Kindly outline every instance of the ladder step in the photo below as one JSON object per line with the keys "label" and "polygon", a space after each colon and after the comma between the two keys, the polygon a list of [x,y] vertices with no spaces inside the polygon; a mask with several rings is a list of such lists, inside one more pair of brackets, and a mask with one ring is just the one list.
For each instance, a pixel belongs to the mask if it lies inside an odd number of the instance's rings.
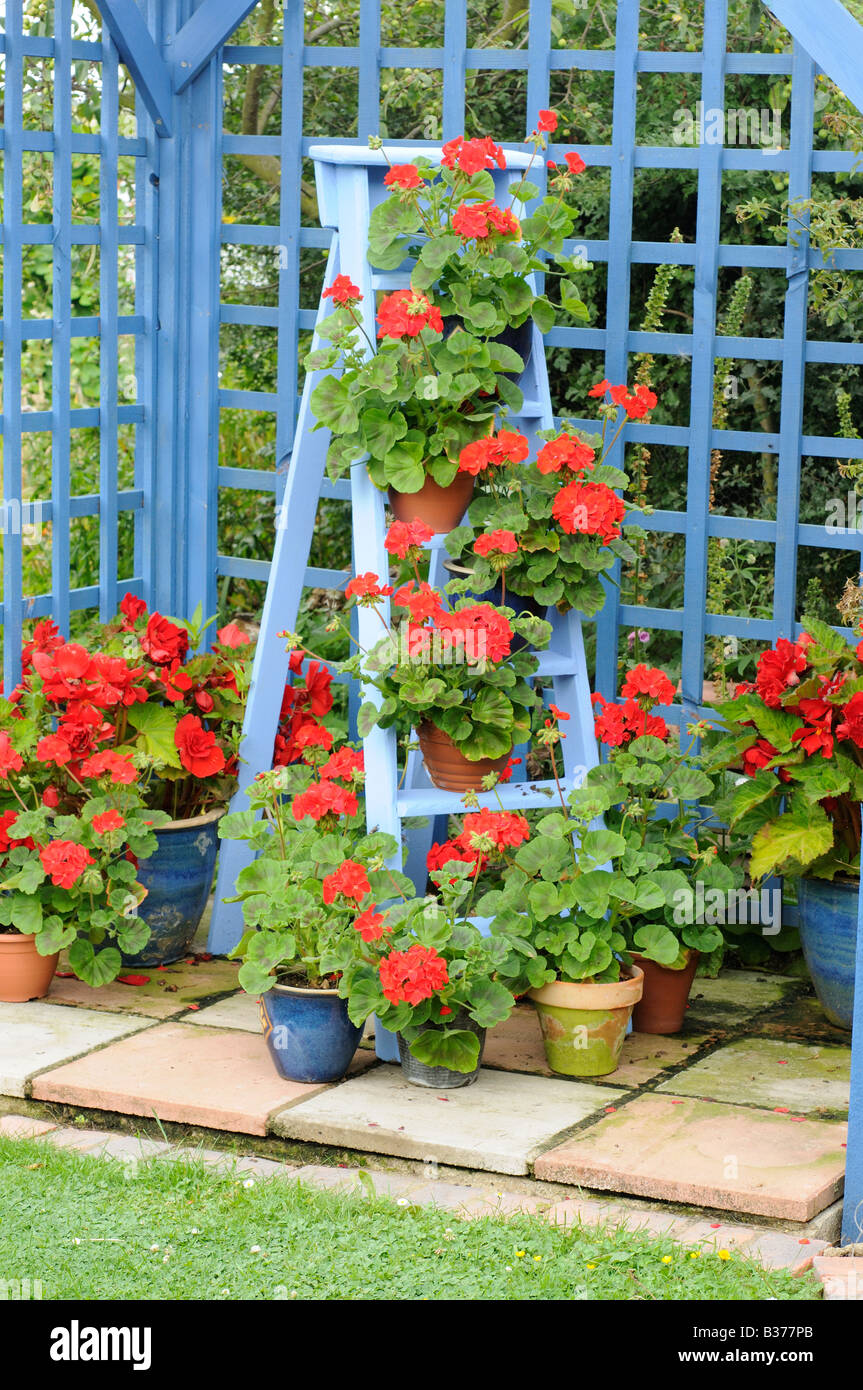
{"label": "ladder step", "polygon": [[[520,811],[537,807],[553,809],[558,800],[558,789],[553,779],[504,784],[492,792],[477,794],[479,806],[498,811],[502,803],[505,810]],[[465,813],[464,794],[427,787],[401,790],[398,795],[397,810],[399,817],[418,817],[442,814],[457,815]],[[561,787],[565,796],[571,788],[565,780],[561,779]]]}

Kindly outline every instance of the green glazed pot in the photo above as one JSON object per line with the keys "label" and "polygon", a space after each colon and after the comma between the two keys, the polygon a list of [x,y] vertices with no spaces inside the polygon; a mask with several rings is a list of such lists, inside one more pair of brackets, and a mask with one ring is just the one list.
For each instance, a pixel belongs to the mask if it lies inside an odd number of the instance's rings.
{"label": "green glazed pot", "polygon": [[613,983],[555,981],[529,993],[538,1013],[549,1065],[557,1074],[579,1077],[603,1076],[612,1073],[618,1066],[628,1023],[635,1005],[641,997],[643,985],[643,971],[634,965],[627,977]]}

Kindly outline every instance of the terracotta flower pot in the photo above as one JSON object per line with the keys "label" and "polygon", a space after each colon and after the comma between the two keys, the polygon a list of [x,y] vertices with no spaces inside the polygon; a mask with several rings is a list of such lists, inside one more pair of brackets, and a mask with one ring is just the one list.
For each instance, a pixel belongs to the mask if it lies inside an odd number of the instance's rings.
{"label": "terracotta flower pot", "polygon": [[633,1026],[636,1032],[663,1035],[677,1033],[682,1027],[687,1003],[699,959],[699,952],[693,950],[688,952],[687,964],[681,969],[673,970],[633,952],[633,957],[645,976],[642,997],[635,1007],[633,1015]]}
{"label": "terracotta flower pot", "polygon": [[422,487],[416,493],[401,493],[392,488],[388,489],[389,504],[397,520],[408,523],[419,519],[439,533],[448,533],[460,523],[470,503],[475,487],[475,478],[469,473],[459,472],[447,487],[443,487],[428,475]]}
{"label": "terracotta flower pot", "polygon": [[48,992],[57,967],[59,953],[44,957],[37,952],[34,935],[14,933],[0,933],[0,999],[4,1002],[26,1002],[44,997]]}
{"label": "terracotta flower pot", "polygon": [[440,789],[456,791],[482,790],[482,779],[492,773],[500,773],[505,767],[512,751],[496,759],[484,759],[473,761],[467,759],[447,734],[426,720],[417,729],[420,747],[428,774],[433,784]]}
{"label": "terracotta flower pot", "polygon": [[568,1076],[600,1076],[610,1074],[617,1069],[630,1016],[642,993],[643,975],[639,967],[633,965],[631,975],[612,983],[554,981],[529,993],[539,1016],[549,1066],[557,1073]]}

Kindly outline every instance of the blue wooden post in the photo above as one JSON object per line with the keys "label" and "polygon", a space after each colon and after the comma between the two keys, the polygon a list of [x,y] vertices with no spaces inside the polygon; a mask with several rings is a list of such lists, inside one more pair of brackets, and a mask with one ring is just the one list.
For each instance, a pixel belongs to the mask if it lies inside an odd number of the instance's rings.
{"label": "blue wooden post", "polygon": [[850,1093],[845,1184],[841,1241],[846,1244],[863,1240],[863,890],[858,896],[858,919],[856,949]]}

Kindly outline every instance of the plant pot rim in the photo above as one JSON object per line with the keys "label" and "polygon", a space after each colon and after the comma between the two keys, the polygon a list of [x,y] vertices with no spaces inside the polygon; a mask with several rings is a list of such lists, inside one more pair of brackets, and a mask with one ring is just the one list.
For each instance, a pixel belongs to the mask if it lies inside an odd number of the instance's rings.
{"label": "plant pot rim", "polygon": [[309,997],[339,997],[338,989],[329,988],[323,989],[274,983],[266,993],[276,993],[287,996],[294,995]]}
{"label": "plant pot rim", "polygon": [[692,962],[693,956],[697,960],[702,953],[694,948],[684,947],[686,958],[683,966],[674,969],[659,962],[651,960],[638,951],[630,950],[629,953],[632,957],[634,961],[647,961],[648,965],[664,970],[676,975],[683,973]]}
{"label": "plant pot rim", "polygon": [[10,931],[0,932],[0,946],[15,944],[25,940],[35,944],[36,933],[27,933],[14,928]]}
{"label": "plant pot rim", "polygon": [[627,975],[614,982],[600,982],[592,981],[568,982],[557,979],[541,987],[528,991],[528,997],[535,1002],[553,1007],[577,1009],[607,1009],[633,1006],[642,998],[644,974],[640,967],[633,965]]}
{"label": "plant pot rim", "polygon": [[199,816],[183,819],[169,821],[160,826],[153,827],[155,833],[187,830],[210,824],[217,820],[227,812],[227,806],[221,806]]}

